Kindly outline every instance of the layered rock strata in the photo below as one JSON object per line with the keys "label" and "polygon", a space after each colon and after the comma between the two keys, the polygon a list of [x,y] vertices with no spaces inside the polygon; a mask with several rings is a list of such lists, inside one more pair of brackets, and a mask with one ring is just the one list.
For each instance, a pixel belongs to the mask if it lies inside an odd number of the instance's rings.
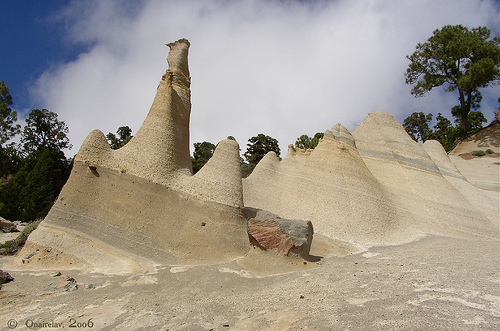
{"label": "layered rock strata", "polygon": [[187,59],[189,43],[185,38],[169,44],[170,50],[167,60],[169,67],[159,84],[152,106],[142,126],[128,144],[117,150],[111,150],[103,133],[98,130],[92,131],[82,145],[76,157],[71,175],[54,206],[40,226],[29,238],[25,251],[47,248],[54,255],[43,260],[66,261],[73,266],[87,265],[97,271],[115,273],[120,273],[152,268],[159,263],[211,263],[231,260],[246,253],[249,247],[246,231],[246,220],[240,211],[243,205],[239,147],[235,141],[225,140],[219,143],[211,160],[193,177],[189,149],[189,121],[191,108],[190,93],[190,79]]}
{"label": "layered rock strata", "polygon": [[284,218],[308,220],[312,221],[317,232],[339,239],[360,243],[379,243],[389,240],[398,240],[393,234],[399,234],[400,228],[398,215],[392,206],[385,191],[365,165],[357,150],[353,137],[346,128],[337,123],[331,130],[326,131],[324,137],[314,150],[303,150],[290,146],[286,157],[280,162],[274,153],[268,153],[256,167],[251,175],[243,181],[245,206],[267,210]]}
{"label": "layered rock strata", "polygon": [[[353,133],[359,153],[370,171],[389,195],[392,206],[402,212],[402,220],[412,233],[418,232],[461,237],[468,237],[472,235],[487,236],[495,235],[498,231],[478,208],[459,191],[445,176],[449,176],[453,171],[449,164],[447,165],[435,155],[434,161],[424,148],[410,138],[402,126],[392,116],[385,112],[374,112],[369,114],[367,118],[357,126]],[[435,160],[440,164],[442,169],[436,164]]]}
{"label": "layered rock strata", "polygon": [[492,238],[498,237],[498,202],[491,199],[492,194],[486,194],[468,181],[450,160],[439,143],[430,141],[422,146],[411,139],[402,126],[387,112],[373,112],[350,134],[348,130],[339,124],[326,131],[323,139],[314,150],[301,150],[290,146],[286,157],[280,162],[272,151],[264,157],[249,177],[243,180],[245,206],[263,209],[287,218],[310,220],[314,223],[316,233],[362,245],[395,244],[416,239],[425,234],[443,235],[466,238],[477,236]]}

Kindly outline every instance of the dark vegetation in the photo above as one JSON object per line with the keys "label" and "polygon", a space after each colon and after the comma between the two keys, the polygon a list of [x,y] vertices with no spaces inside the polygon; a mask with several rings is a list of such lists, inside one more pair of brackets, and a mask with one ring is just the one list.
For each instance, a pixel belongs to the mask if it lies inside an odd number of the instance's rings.
{"label": "dark vegetation", "polygon": [[0,245],[0,255],[13,255],[17,253],[24,245],[30,233],[35,230],[38,226],[42,220],[36,220],[38,221],[31,222],[21,233],[17,238],[8,241]]}
{"label": "dark vegetation", "polygon": [[[245,153],[243,154],[244,158],[240,157],[240,160],[242,172],[242,177],[245,178],[250,175],[255,167],[266,154],[273,151],[279,159],[281,152],[278,142],[275,138],[269,136],[261,133],[249,139]],[[194,150],[192,159],[193,173],[198,172],[208,161],[212,156],[215,150],[216,146],[212,143],[205,141],[200,143],[200,142],[194,143]],[[296,140],[295,147],[306,149],[314,149],[323,137],[323,133],[316,133],[312,139],[307,135],[302,135]],[[231,135],[227,138],[229,139],[236,140]]]}
{"label": "dark vegetation", "polygon": [[113,133],[109,132],[106,136],[106,137],[111,148],[116,150],[124,146],[125,145],[133,138],[132,133],[132,129],[129,128],[131,127],[125,126],[120,126],[117,131],[117,136]]}
{"label": "dark vegetation", "polygon": [[[6,219],[30,222],[45,217],[68,178],[70,173],[72,160],[68,160],[65,156],[63,150],[70,149],[71,145],[67,136],[69,130],[64,121],[58,120],[58,115],[46,109],[34,109],[29,113],[22,131],[17,123],[17,113],[9,107],[13,104],[9,90],[3,81],[0,84],[0,120],[1,124],[0,137],[0,176],[1,180],[0,193],[0,215]],[[20,133],[19,143],[10,141]]]}
{"label": "dark vegetation", "polygon": [[478,111],[482,99],[481,88],[497,85],[500,81],[500,37],[491,37],[491,31],[485,27],[478,27],[471,30],[461,25],[449,25],[434,31],[432,36],[425,42],[417,44],[415,52],[407,57],[410,62],[405,76],[407,84],[414,84],[411,93],[417,97],[421,97],[430,92],[433,88],[443,86],[447,92],[454,92],[458,94],[459,104],[450,109],[456,125],[453,125],[450,120],[438,113],[433,130],[429,127],[433,115],[422,112],[415,112],[404,120],[404,126],[411,137],[417,141],[432,139],[439,140],[447,151],[451,150],[458,141],[482,128],[486,120],[482,112]]}

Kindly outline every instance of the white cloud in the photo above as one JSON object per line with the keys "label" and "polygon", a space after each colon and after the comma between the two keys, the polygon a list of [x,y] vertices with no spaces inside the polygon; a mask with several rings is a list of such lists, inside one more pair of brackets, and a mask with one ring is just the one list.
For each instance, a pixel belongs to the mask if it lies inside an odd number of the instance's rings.
{"label": "white cloud", "polygon": [[[189,59],[192,84],[191,143],[205,140],[216,143],[230,135],[235,136],[244,152],[248,138],[261,132],[279,139],[282,151],[300,135],[324,131],[339,121],[351,130],[372,110],[386,110],[400,120],[415,111],[438,112],[448,115],[457,98],[453,95],[432,91],[427,97],[416,99],[409,93],[410,87],[405,85],[403,76],[408,62],[404,56],[413,52],[416,43],[425,41],[434,30],[448,24],[462,24],[471,27],[485,25],[494,29],[498,13],[494,1],[466,0],[377,1],[369,0],[346,1],[245,0],[237,1],[210,0],[188,1],[150,1],[125,3],[120,1],[73,2],[61,15],[70,27],[68,39],[88,44],[88,51],[71,63],[63,64],[41,76],[34,90],[39,103],[58,114],[70,126],[70,137],[77,150],[85,137],[94,128],[114,132],[119,126],[128,125],[136,132],[147,114],[159,81],[166,68],[167,43],[185,37],[191,41]],[[491,120],[491,111],[483,109]],[[484,95],[495,95],[490,91]]]}

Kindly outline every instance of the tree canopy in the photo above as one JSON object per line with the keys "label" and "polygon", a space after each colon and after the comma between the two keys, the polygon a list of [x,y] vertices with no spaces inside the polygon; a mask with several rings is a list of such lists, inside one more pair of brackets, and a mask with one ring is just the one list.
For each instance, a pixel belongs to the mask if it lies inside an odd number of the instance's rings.
{"label": "tree canopy", "polygon": [[0,212],[3,217],[12,220],[32,221],[43,217],[47,214],[69,176],[71,169],[71,163],[65,158],[64,153],[60,150],[43,147],[35,151],[23,160],[21,169],[0,189]]}
{"label": "tree canopy", "polygon": [[248,140],[247,149],[245,153],[243,154],[247,162],[248,163],[242,163],[242,173],[243,177],[247,177],[253,170],[258,163],[267,153],[272,151],[275,152],[278,157],[280,156],[280,150],[278,142],[276,139],[264,134],[259,134],[253,137]]}
{"label": "tree canopy", "polygon": [[128,143],[132,138],[132,128],[131,130],[129,126],[122,126],[117,129],[118,138],[115,134],[109,132],[106,136],[111,148],[116,150],[122,147]]}
{"label": "tree canopy", "polygon": [[296,148],[309,149],[313,149],[318,145],[319,141],[323,138],[324,134],[324,133],[319,132],[315,134],[313,138],[311,138],[307,135],[305,134],[296,139],[295,146]]}
{"label": "tree canopy", "polygon": [[[17,113],[9,108],[13,103],[9,91],[4,82],[0,82],[0,133],[1,137],[0,152],[0,175],[1,179],[0,192],[0,215],[11,220],[33,221],[43,217],[47,214],[69,176],[71,169],[71,161],[66,158],[62,150],[71,147],[67,136],[69,129],[63,121],[58,121],[58,115],[45,109],[34,109],[28,115],[24,129],[20,132],[20,125],[16,124],[17,118]],[[13,143],[5,144],[9,139],[20,133],[20,144]]]}
{"label": "tree canopy", "polygon": [[491,38],[491,31],[485,27],[478,27],[471,30],[461,25],[448,25],[436,30],[426,42],[417,44],[415,53],[406,57],[411,61],[405,74],[407,84],[415,84],[410,93],[418,97],[423,96],[435,87],[444,86],[448,92],[458,91],[459,104],[452,109],[452,114],[456,119],[457,124],[461,127],[464,135],[470,133],[471,125],[469,113],[473,110],[479,109],[482,96],[479,89],[496,84],[500,81],[500,37]]}
{"label": "tree canopy", "polygon": [[280,150],[278,142],[275,138],[262,134],[257,134],[259,135],[253,137],[248,140],[247,149],[244,155],[246,161],[250,164],[256,165],[267,153],[272,151],[275,152],[278,157],[280,156]]}
{"label": "tree canopy", "polygon": [[206,141],[202,142],[198,142],[193,144],[194,148],[193,157],[191,158],[193,170],[194,174],[198,172],[208,161],[212,156],[215,150],[216,146],[209,142]]}
{"label": "tree canopy", "polygon": [[433,115],[430,113],[426,115],[422,112],[415,112],[408,116],[404,121],[403,125],[409,135],[416,141],[420,141],[424,142],[430,138],[432,131],[429,126],[429,122],[433,119]]}
{"label": "tree canopy", "polygon": [[14,136],[20,132],[20,125],[15,123],[17,120],[17,112],[12,110],[10,107],[13,104],[11,94],[10,96],[10,91],[6,86],[4,81],[0,81],[0,146],[2,146]]}
{"label": "tree canopy", "polygon": [[[415,112],[405,119],[403,125],[410,136],[416,141],[424,142],[427,140],[433,139],[438,141],[442,144],[446,151],[450,151],[455,145],[459,137],[462,137],[462,128],[453,126],[451,121],[440,113],[439,112],[436,118],[436,124],[431,128],[429,123],[433,120],[433,116],[430,112],[427,116],[424,112]],[[483,127],[483,123],[487,121],[482,112],[477,111],[473,111],[468,114],[471,130],[477,131]]]}
{"label": "tree canopy", "polygon": [[23,151],[28,154],[40,149],[45,148],[56,150],[71,149],[72,146],[67,135],[69,133],[69,129],[64,121],[59,121],[57,114],[46,109],[33,109],[26,119],[26,124],[22,132],[20,141],[23,147]]}

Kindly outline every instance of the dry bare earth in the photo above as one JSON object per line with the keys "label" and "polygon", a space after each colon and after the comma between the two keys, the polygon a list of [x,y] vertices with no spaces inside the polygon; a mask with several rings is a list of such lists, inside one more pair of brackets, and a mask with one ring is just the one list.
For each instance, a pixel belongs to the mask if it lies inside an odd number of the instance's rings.
{"label": "dry bare earth", "polygon": [[471,240],[431,236],[418,241],[400,246],[373,248],[364,253],[323,259],[315,268],[262,278],[252,277],[235,263],[200,266],[161,266],[157,272],[118,276],[90,273],[80,270],[62,270],[63,276],[68,275],[77,279],[79,289],[71,292],[49,292],[43,289],[56,279],[47,271],[10,271],[17,280],[5,285],[1,293],[0,323],[4,329],[8,320],[15,319],[23,330],[27,320],[62,322],[68,328],[71,317],[82,323],[92,318],[95,329],[146,330],[301,330],[356,329],[389,330],[393,329],[454,330],[499,329],[500,323],[499,243],[494,240]]}

